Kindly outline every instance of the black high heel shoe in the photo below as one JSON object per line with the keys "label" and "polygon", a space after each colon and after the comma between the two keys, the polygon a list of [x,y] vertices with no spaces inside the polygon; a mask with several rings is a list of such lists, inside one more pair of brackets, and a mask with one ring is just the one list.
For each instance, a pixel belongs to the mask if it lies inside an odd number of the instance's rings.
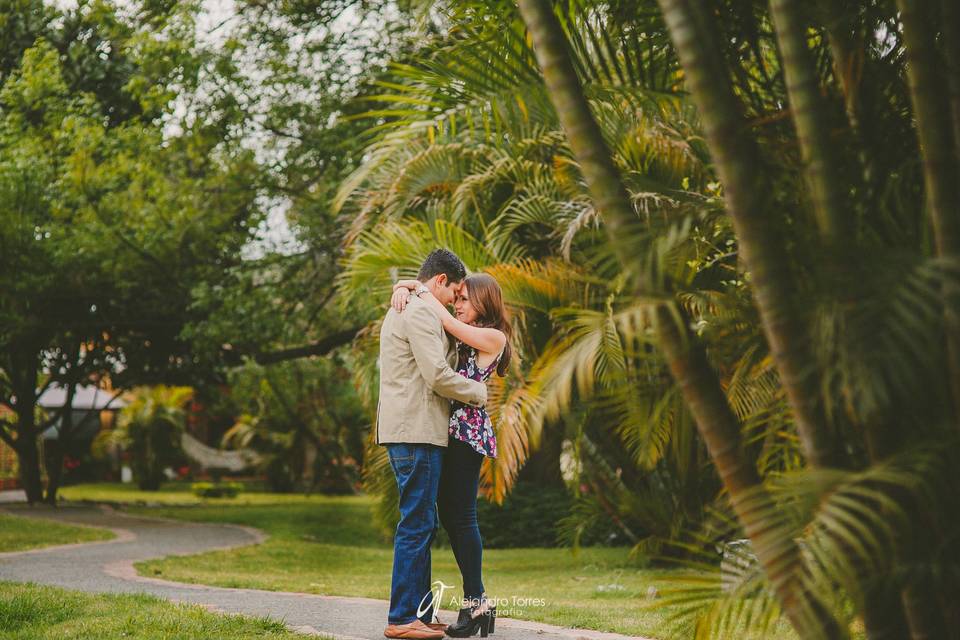
{"label": "black high heel shoe", "polygon": [[457,622],[448,626],[446,632],[448,636],[458,638],[465,638],[473,636],[479,631],[482,638],[486,638],[490,634],[494,633],[496,614],[496,606],[490,605],[488,610],[475,616],[473,614],[477,607],[472,607],[464,608],[459,610]]}
{"label": "black high heel shoe", "polygon": [[470,620],[472,608],[470,607],[466,607],[460,609],[458,613],[458,617],[456,623],[447,626],[463,627]]}

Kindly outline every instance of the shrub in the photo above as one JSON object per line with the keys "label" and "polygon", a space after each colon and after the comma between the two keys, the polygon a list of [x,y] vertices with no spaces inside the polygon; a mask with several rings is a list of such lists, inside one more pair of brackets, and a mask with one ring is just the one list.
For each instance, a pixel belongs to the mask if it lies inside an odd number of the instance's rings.
{"label": "shrub", "polygon": [[216,483],[206,482],[196,482],[191,485],[191,489],[197,497],[206,498],[231,498],[236,497],[243,488],[243,484],[236,482],[220,482]]}
{"label": "shrub", "polygon": [[[561,534],[561,522],[571,514],[575,500],[565,488],[519,482],[500,506],[484,500],[478,501],[478,519],[484,546],[488,548],[550,547],[566,546],[570,543]],[[607,543],[612,524],[608,521],[590,524],[580,542],[584,547]]]}

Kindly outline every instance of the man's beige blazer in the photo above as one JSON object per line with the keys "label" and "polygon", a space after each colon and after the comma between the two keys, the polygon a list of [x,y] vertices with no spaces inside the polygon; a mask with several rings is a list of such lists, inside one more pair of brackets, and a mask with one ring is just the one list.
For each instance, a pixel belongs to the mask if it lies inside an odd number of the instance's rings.
{"label": "man's beige blazer", "polygon": [[419,298],[413,295],[403,312],[399,313],[391,307],[383,321],[380,334],[380,388],[377,418],[377,443],[425,443],[446,446],[451,409],[450,398],[480,407],[487,402],[486,384],[466,378],[453,370],[457,363],[456,343],[444,332],[440,318]]}

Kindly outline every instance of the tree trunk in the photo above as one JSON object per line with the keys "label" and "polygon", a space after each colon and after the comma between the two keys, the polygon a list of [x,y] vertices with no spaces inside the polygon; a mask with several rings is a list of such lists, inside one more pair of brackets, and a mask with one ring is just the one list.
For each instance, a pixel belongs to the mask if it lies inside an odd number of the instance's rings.
{"label": "tree trunk", "polygon": [[[941,257],[956,259],[960,254],[960,191],[957,186],[960,177],[957,147],[951,120],[949,98],[942,90],[942,73],[945,68],[936,47],[933,0],[897,0],[902,25],[904,44],[907,55],[907,74],[924,169],[925,194],[933,225],[937,254]],[[918,640],[946,637],[946,621],[934,595],[922,585],[910,584],[904,588],[902,599],[912,638]],[[960,417],[960,320],[948,305],[946,316],[946,343],[955,421]],[[948,8],[942,17],[947,22],[945,34],[948,38],[956,23],[956,9]],[[946,299],[953,299],[959,293],[954,286],[944,291]],[[949,79],[951,90],[957,85],[955,79]],[[920,551],[909,547],[907,553]]]}
{"label": "tree trunk", "polygon": [[954,137],[955,155],[960,165],[960,4],[954,0],[941,0],[941,22],[943,26],[943,37],[949,93],[950,111]]}
{"label": "tree trunk", "polygon": [[48,479],[45,500],[48,505],[57,506],[57,494],[62,478],[64,456],[67,442],[71,435],[73,427],[73,415],[72,406],[76,391],[77,382],[70,382],[67,391],[66,399],[57,429],[58,435],[57,440],[51,440],[45,455],[46,468]]}
{"label": "tree trunk", "polygon": [[[894,593],[891,584],[878,583],[876,576],[867,575],[864,587],[866,593],[864,616],[868,640],[929,639],[943,637],[947,628],[944,609],[933,586],[916,580],[893,582],[901,587],[899,593]],[[924,509],[918,509],[916,502],[907,490],[894,487],[887,496],[901,506],[908,513],[907,520],[913,523],[915,533],[911,540],[897,540],[895,562],[901,565],[920,565],[929,561],[928,550],[943,544],[942,537]],[[871,463],[880,463],[903,449],[905,435],[878,416],[868,421],[868,427],[864,430]]]}
{"label": "tree trunk", "polygon": [[11,355],[11,374],[13,393],[16,397],[15,408],[17,416],[17,437],[15,449],[18,456],[19,476],[29,504],[34,504],[42,501],[43,493],[38,442],[39,435],[35,416],[36,398],[37,360],[34,352],[24,350]]}
{"label": "tree trunk", "polygon": [[834,76],[842,92],[845,109],[850,127],[855,131],[859,131],[861,126],[860,109],[860,74],[854,72],[858,62],[862,65],[862,43],[855,43],[854,27],[841,7],[832,0],[821,0],[820,9],[826,16],[826,25],[833,62]]}
{"label": "tree trunk", "polygon": [[909,636],[909,631],[899,590],[881,586],[869,588],[864,597],[864,623],[867,640],[906,640]]}
{"label": "tree trunk", "polygon": [[31,506],[43,501],[43,489],[41,476],[38,444],[36,435],[25,435],[21,433],[18,437],[15,449],[18,457],[19,477],[28,502]]}
{"label": "tree trunk", "polygon": [[[801,634],[811,637],[840,637],[839,630],[828,615],[818,620],[824,613],[805,592],[801,572],[796,570],[800,563],[799,550],[795,542],[755,516],[755,508],[765,500],[765,493],[755,468],[745,454],[740,437],[740,426],[726,399],[716,374],[709,365],[702,347],[691,334],[686,318],[676,317],[671,309],[664,305],[657,309],[656,327],[659,345],[694,417],[738,515],[771,582],[785,613]],[[625,268],[636,264],[623,240],[637,218],[617,169],[587,102],[572,64],[565,36],[548,0],[519,0],[520,11],[529,29],[550,97],[604,224],[612,244]]]}
{"label": "tree trunk", "polygon": [[778,227],[777,217],[771,210],[773,187],[769,185],[756,142],[747,132],[748,126],[742,115],[739,101],[733,91],[720,48],[713,39],[718,31],[713,24],[713,16],[694,7],[689,0],[659,0],[668,27],[684,68],[686,80],[705,126],[708,144],[724,188],[727,209],[732,218],[737,237],[740,254],[749,272],[753,293],[761,318],[763,329],[793,413],[801,442],[808,460],[815,467],[846,467],[839,440],[828,424],[820,397],[815,358],[810,354],[808,329],[802,319],[802,310],[794,307],[797,291],[788,260],[787,245]]}
{"label": "tree trunk", "polygon": [[518,472],[517,483],[531,483],[539,486],[564,488],[565,486],[560,464],[563,442],[567,435],[566,423],[557,421],[545,424],[540,437],[540,445],[532,451],[526,461]]}
{"label": "tree trunk", "polygon": [[831,129],[825,103],[822,97],[814,58],[808,46],[807,25],[803,18],[802,7],[805,3],[794,0],[771,0],[771,10],[782,57],[782,62],[792,114],[818,225],[822,236],[834,247],[841,242],[849,242],[852,238],[851,218],[846,213],[843,206],[842,172],[829,133]]}
{"label": "tree trunk", "polygon": [[[938,640],[942,638],[949,638],[938,599],[927,589],[919,588],[915,586],[908,586],[901,591],[901,596],[910,632],[910,640]],[[923,561],[923,557],[914,560]]]}
{"label": "tree trunk", "polygon": [[[848,121],[860,148],[861,168],[866,174],[869,183],[873,163],[869,150],[870,136],[876,133],[862,130],[862,122],[860,118],[861,84],[860,72],[856,70],[857,62],[862,63],[863,52],[856,50],[862,43],[855,44],[854,33],[856,29],[849,19],[844,7],[830,0],[821,3],[821,9],[827,17],[827,26],[835,70],[834,74],[844,96]],[[905,599],[899,588],[888,584],[870,584],[875,581],[875,576],[866,576],[863,586],[864,594],[863,614],[866,633],[869,640],[900,640],[910,637],[904,606]],[[874,463],[884,459],[898,450],[902,443],[902,435],[895,424],[891,424],[886,416],[875,416],[865,420],[860,426],[865,437],[869,459]],[[946,0],[952,6],[953,0]]]}
{"label": "tree trunk", "polygon": [[142,435],[143,440],[139,449],[133,454],[140,457],[138,464],[140,471],[138,482],[138,487],[145,491],[158,491],[162,481],[162,470],[158,456],[159,448],[156,441],[155,425],[151,424],[143,427],[144,431]]}
{"label": "tree trunk", "polygon": [[57,493],[62,479],[62,475],[64,455],[64,448],[63,443],[60,439],[48,441],[44,451],[45,465],[47,472],[47,487],[44,502],[52,506],[56,506],[57,502]]}
{"label": "tree trunk", "polygon": [[[937,253],[940,257],[953,258],[960,256],[960,214],[957,209],[960,198],[957,150],[950,115],[950,103],[943,89],[943,74],[945,70],[935,44],[936,33],[933,18],[933,0],[897,0],[902,26],[904,44],[907,56],[907,73],[924,168],[925,195],[933,224]],[[947,351],[950,369],[950,382],[955,417],[960,417],[960,321],[952,311],[947,312]],[[946,297],[953,298],[957,291],[945,291]],[[946,0],[946,5],[956,0]]]}
{"label": "tree trunk", "polygon": [[731,501],[733,507],[774,590],[787,617],[802,638],[840,638],[844,636],[832,615],[808,591],[803,580],[804,570],[798,545],[757,516],[756,512],[769,503],[769,499],[749,456],[744,452],[739,423],[728,402],[715,372],[711,367],[702,348],[690,332],[681,333],[681,327],[689,327],[689,322],[679,323],[666,308],[657,312],[657,334],[661,350],[692,414]]}
{"label": "tree trunk", "polygon": [[[891,584],[877,584],[875,575],[865,575],[862,584],[864,595],[863,615],[866,633],[868,640],[904,640],[910,636],[902,595],[899,588]],[[884,459],[899,449],[902,437],[895,427],[878,415],[866,420],[866,425],[863,430],[870,461],[874,463]]]}
{"label": "tree trunk", "polygon": [[[876,74],[865,73],[864,69],[867,62],[867,38],[864,25],[849,5],[831,0],[821,0],[818,7],[825,17],[836,82],[842,91],[847,119],[857,151],[859,165],[856,172],[851,171],[848,175],[863,192],[862,201],[867,202],[875,200],[877,193],[883,190],[886,173],[878,169],[878,158],[883,152],[876,146],[887,132],[878,130],[878,121],[864,105],[882,105],[883,99],[879,97]],[[863,211],[850,210],[853,215],[864,215]]]}

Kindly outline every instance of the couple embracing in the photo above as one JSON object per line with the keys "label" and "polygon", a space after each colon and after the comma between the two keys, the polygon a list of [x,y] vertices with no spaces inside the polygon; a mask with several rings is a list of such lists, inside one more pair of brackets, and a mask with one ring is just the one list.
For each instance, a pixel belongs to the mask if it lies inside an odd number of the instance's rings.
{"label": "couple embracing", "polygon": [[[504,376],[510,359],[510,331],[498,283],[488,274],[467,275],[463,262],[449,250],[434,250],[422,264],[417,280],[397,282],[380,334],[380,390],[377,424],[377,443],[386,447],[398,487],[400,519],[395,533],[391,596],[385,637],[436,639],[444,636],[469,637],[479,632],[485,637],[494,630],[496,609],[486,597],[481,576],[482,546],[476,512],[480,470],[484,457],[496,457],[496,438],[486,409],[487,381],[493,373]],[[431,591],[431,544],[440,523],[447,532],[463,580],[464,604],[455,623],[448,625],[433,621],[439,603]],[[451,314],[447,305],[455,306],[456,314]]]}

